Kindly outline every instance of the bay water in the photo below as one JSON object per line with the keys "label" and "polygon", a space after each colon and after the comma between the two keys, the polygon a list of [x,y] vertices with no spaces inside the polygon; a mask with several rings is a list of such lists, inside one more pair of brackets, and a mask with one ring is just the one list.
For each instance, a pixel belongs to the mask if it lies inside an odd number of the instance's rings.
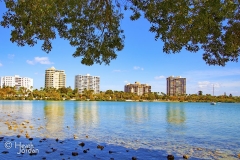
{"label": "bay water", "polygon": [[[218,103],[214,106],[209,103],[184,103],[162,102],[98,102],[66,101],[0,101],[0,136],[5,138],[0,144],[0,150],[6,150],[11,152],[7,154],[0,154],[0,159],[15,158],[31,159],[33,157],[25,154],[17,155],[16,150],[6,149],[5,143],[19,141],[23,143],[29,143],[24,136],[26,133],[33,137],[33,141],[40,151],[36,157],[40,159],[44,157],[52,159],[60,159],[60,152],[64,153],[65,158],[78,159],[77,157],[72,157],[71,153],[79,148],[74,147],[78,143],[83,141],[90,144],[89,147],[94,147],[92,154],[83,154],[81,158],[92,159],[96,159],[96,155],[100,159],[107,159],[112,157],[116,159],[131,159],[134,155],[139,159],[159,159],[159,157],[167,157],[168,153],[174,155],[176,159],[182,159],[183,154],[189,155],[191,159],[238,159],[238,154],[240,154],[240,103]],[[102,144],[114,151],[116,154],[108,154],[104,152],[99,153],[95,148],[97,144]],[[58,149],[58,153],[48,154],[46,152],[51,145]],[[56,138],[69,145],[62,146],[57,144],[53,145]],[[38,142],[43,138],[50,139],[46,146]],[[14,124],[9,128],[12,122],[19,125],[14,128]],[[18,134],[22,135],[20,139],[16,138]],[[24,125],[28,127],[20,128]],[[125,151],[131,151],[131,154]]]}

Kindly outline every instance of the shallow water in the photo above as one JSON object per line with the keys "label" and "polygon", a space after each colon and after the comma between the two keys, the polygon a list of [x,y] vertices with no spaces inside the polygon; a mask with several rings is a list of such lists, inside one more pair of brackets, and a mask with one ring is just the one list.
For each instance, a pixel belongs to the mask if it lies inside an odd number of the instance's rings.
{"label": "shallow water", "polygon": [[[172,154],[177,158],[181,159],[182,155],[187,154],[193,159],[238,159],[237,156],[240,152],[240,104],[234,103],[219,103],[213,106],[208,103],[187,103],[153,102],[87,102],[65,101],[61,102],[49,101],[0,101],[0,137],[5,137],[0,143],[0,151],[10,151],[6,154],[0,153],[0,159],[14,158],[32,159],[33,157],[26,154],[17,155],[18,149],[14,147],[15,143],[29,144],[31,142],[40,152],[34,158],[60,159],[69,157],[72,159],[108,159],[112,158],[117,159],[131,159],[134,155],[139,159],[157,159],[166,158],[167,154]],[[11,149],[5,149],[5,142],[10,142],[14,145]],[[32,142],[25,138],[26,131],[33,138]],[[106,147],[101,151],[95,147],[100,143]],[[57,152],[46,153],[50,148],[56,148]],[[75,157],[70,154],[75,151],[82,153]],[[77,145],[83,141],[87,144],[83,148]],[[88,147],[90,150],[85,155],[82,151]],[[56,137],[64,143],[55,142]],[[38,142],[43,138],[48,138],[43,142]],[[109,150],[113,150],[115,153],[109,154]],[[15,137],[20,134],[20,138]],[[60,153],[65,153],[61,157]]]}

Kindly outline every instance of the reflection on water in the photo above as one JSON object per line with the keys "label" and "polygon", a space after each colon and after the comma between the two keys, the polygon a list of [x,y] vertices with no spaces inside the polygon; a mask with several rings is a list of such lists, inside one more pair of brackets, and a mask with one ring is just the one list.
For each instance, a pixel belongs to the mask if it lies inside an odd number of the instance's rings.
{"label": "reflection on water", "polygon": [[[20,117],[25,117],[27,118],[32,117],[32,112],[33,106],[32,101],[24,101],[26,102],[18,101],[7,101],[4,103],[0,103],[0,110],[3,111],[7,112],[12,113],[15,115],[18,115]],[[21,106],[25,105],[24,106],[24,107]]]}
{"label": "reflection on water", "polygon": [[94,128],[98,126],[99,121],[99,117],[98,113],[99,113],[97,104],[95,103],[85,103],[87,104],[79,103],[75,103],[74,110],[74,126],[75,130],[85,131],[85,132],[92,128]]}
{"label": "reflection on water", "polygon": [[128,104],[125,104],[124,111],[125,109],[125,114],[126,122],[129,123],[129,122],[132,123],[142,123],[148,121],[150,117],[149,118],[150,114],[149,115],[150,111],[150,108],[146,105],[148,104],[142,103],[144,104],[140,103],[132,103]]}
{"label": "reflection on water", "polygon": [[[175,135],[178,134],[182,135],[186,133],[186,124],[185,126],[186,117],[184,103],[167,103],[166,106],[166,121],[168,122],[167,125],[166,132],[169,133],[174,133]],[[175,138],[172,137],[171,140],[176,140],[176,138],[179,140],[179,138],[178,137]],[[169,135],[171,136],[173,135]]]}
{"label": "reflection on water", "polygon": [[184,107],[184,103],[180,105],[179,103],[167,103],[166,106],[166,115],[167,113],[166,117],[168,122],[174,124],[178,125],[179,123],[179,125],[185,122],[186,120],[186,116]]}
{"label": "reflection on water", "polygon": [[64,106],[62,102],[45,102],[44,107],[44,115],[45,115],[44,119],[46,119],[45,125],[46,129],[46,135],[44,136],[53,136],[53,138],[61,138],[58,136],[60,135],[55,133],[61,133],[61,136],[65,137],[62,135],[65,133],[64,130]]}

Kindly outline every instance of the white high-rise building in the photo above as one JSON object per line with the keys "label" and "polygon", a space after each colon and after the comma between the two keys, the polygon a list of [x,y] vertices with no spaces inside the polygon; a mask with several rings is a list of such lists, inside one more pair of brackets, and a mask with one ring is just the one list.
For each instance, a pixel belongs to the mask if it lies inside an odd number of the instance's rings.
{"label": "white high-rise building", "polygon": [[16,76],[6,76],[0,77],[0,86],[1,88],[9,86],[10,87],[16,87],[16,89],[19,89],[20,87],[24,87],[32,91],[33,87],[33,79],[31,78],[25,77],[21,77],[18,75],[14,75]]}
{"label": "white high-rise building", "polygon": [[75,78],[75,89],[78,89],[78,92],[81,93],[85,90],[83,89],[92,90],[95,92],[93,93],[99,93],[100,91],[100,77],[98,76],[90,76],[90,74],[86,74],[88,75],[76,75]]}
{"label": "white high-rise building", "polygon": [[57,70],[53,67],[50,68],[46,70],[45,71],[45,88],[52,87],[57,89],[65,87],[66,83],[66,75],[64,70]]}

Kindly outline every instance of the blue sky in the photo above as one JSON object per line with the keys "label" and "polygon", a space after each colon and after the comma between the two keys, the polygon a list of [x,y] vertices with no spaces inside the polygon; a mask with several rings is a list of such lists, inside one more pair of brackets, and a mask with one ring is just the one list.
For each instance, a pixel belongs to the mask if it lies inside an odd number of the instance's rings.
{"label": "blue sky", "polygon": [[[14,43],[10,43],[10,36],[11,28],[7,29],[0,26],[0,76],[9,76],[18,75],[33,78],[34,84],[34,88],[44,87],[44,76],[45,70],[53,66],[57,69],[61,70],[65,70],[66,76],[66,86],[74,87],[74,76],[80,74],[88,74],[96,76],[100,76],[100,90],[104,91],[109,89],[116,90],[123,90],[125,84],[137,81],[151,85],[154,92],[166,92],[166,77],[173,75],[187,78],[187,94],[193,94],[200,90],[205,94],[212,94],[212,86],[215,85],[215,95],[223,95],[225,91],[228,96],[231,92],[235,96],[240,96],[240,63],[230,62],[224,67],[216,66],[208,66],[202,58],[202,50],[194,54],[184,50],[177,54],[167,54],[163,53],[163,44],[161,40],[155,41],[154,35],[148,31],[150,26],[149,22],[142,18],[136,21],[130,21],[126,14],[121,23],[123,29],[126,37],[124,49],[118,53],[117,59],[111,61],[110,65],[102,65],[96,64],[92,66],[86,66],[81,64],[81,57],[75,58],[72,55],[76,49],[69,45],[68,41],[63,40],[58,38],[52,41],[53,50],[48,54],[41,50],[42,41],[33,47],[19,47]],[[0,1],[0,15],[2,15],[4,10],[4,3]]]}

